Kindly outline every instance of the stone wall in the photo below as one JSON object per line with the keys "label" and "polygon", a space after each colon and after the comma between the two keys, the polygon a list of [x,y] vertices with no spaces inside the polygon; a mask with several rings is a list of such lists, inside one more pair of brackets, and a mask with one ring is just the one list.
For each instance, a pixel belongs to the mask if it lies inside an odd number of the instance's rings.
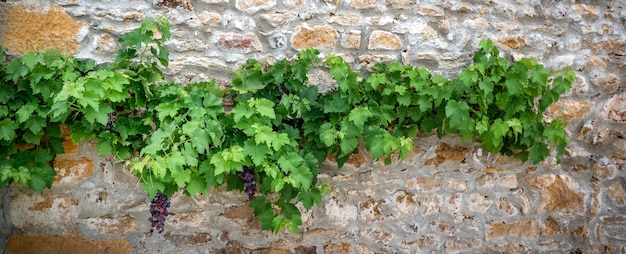
{"label": "stone wall", "polygon": [[626,253],[626,96],[623,92],[626,73],[626,1],[402,0],[165,0],[161,1],[115,0],[7,0],[0,4],[0,44],[12,54],[56,47],[66,53],[103,62],[113,60],[118,36],[138,26],[143,19],[165,13],[172,23],[172,38],[167,45],[171,52],[171,65],[166,71],[168,78],[182,83],[213,78],[227,82],[233,69],[249,58],[291,58],[300,48],[317,47],[325,54],[338,54],[363,71],[376,62],[393,61],[424,67],[444,75],[454,76],[471,61],[471,56],[481,39],[492,38],[508,58],[534,57],[551,69],[570,67],[576,70],[577,77],[572,91],[549,109],[545,117],[567,119],[570,144],[560,166],[551,158],[537,166],[484,152],[478,144],[465,144],[455,137],[438,138],[427,136],[415,138],[416,151],[407,161],[387,166],[370,160],[366,151],[354,157],[340,170],[331,159],[323,163],[319,180],[334,188],[321,204],[305,215],[301,235],[264,233],[248,208],[245,194],[220,190],[193,197],[175,194],[164,234],[149,234],[149,199],[132,175],[110,157],[98,157],[93,143],[66,143],[66,153],[57,157],[54,166],[57,171],[53,189],[37,194],[14,185],[0,189],[0,245],[12,253],[172,253],[414,253],[424,252],[455,253],[499,252]]}

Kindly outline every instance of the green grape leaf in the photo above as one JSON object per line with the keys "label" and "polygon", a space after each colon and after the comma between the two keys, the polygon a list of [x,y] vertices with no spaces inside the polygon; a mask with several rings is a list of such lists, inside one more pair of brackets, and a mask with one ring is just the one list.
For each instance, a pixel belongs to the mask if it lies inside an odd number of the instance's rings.
{"label": "green grape leaf", "polygon": [[19,123],[23,123],[27,121],[33,114],[32,114],[35,109],[37,109],[37,105],[32,104],[28,103],[29,104],[26,104],[21,107],[16,112],[17,119]]}
{"label": "green grape leaf", "polygon": [[43,166],[37,166],[31,167],[31,178],[29,184],[29,188],[37,192],[42,193],[45,188],[51,188],[54,176],[56,175],[56,171],[50,166],[45,165]]}
{"label": "green grape leaf", "polygon": [[290,173],[291,173],[288,177],[292,185],[296,188],[301,188],[307,190],[310,188],[311,183],[313,175],[307,167],[301,166],[293,169],[292,169]]}
{"label": "green grape leaf", "polygon": [[253,106],[260,115],[268,117],[271,119],[275,119],[276,118],[275,113],[273,108],[275,104],[275,103],[267,99],[263,98],[255,100],[251,100],[250,105]]}
{"label": "green grape leaf", "polygon": [[15,130],[19,128],[19,124],[15,122],[14,122],[10,119],[7,118],[1,121],[0,122],[0,140],[12,141],[16,136],[16,134]]}
{"label": "green grape leaf", "polygon": [[545,143],[541,142],[537,143],[531,147],[529,154],[530,160],[531,158],[532,163],[536,164],[542,161],[548,156],[549,152],[550,152],[548,147]]}
{"label": "green grape leaf", "polygon": [[372,117],[372,114],[368,107],[355,107],[350,113],[348,119],[354,123],[357,127],[362,128],[363,128],[364,125],[368,118]]}
{"label": "green grape leaf", "polygon": [[202,177],[197,174],[192,174],[190,178],[189,182],[185,187],[185,193],[192,197],[199,193],[206,195],[207,195],[208,191],[208,187],[206,181]]}

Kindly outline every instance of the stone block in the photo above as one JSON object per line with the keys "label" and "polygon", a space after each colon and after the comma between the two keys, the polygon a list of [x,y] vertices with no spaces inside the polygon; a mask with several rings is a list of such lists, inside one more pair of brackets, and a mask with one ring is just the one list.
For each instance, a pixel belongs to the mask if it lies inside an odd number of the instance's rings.
{"label": "stone block", "polygon": [[93,175],[93,161],[85,157],[80,158],[82,159],[72,160],[54,160],[54,168],[56,172],[56,176],[53,176],[54,184],[60,184],[64,185],[71,184],[75,184],[78,182],[88,178]]}
{"label": "stone block", "polygon": [[482,243],[482,239],[458,239],[454,240],[447,240],[444,245],[445,251],[448,253],[465,253],[474,252],[480,247]]}
{"label": "stone block", "polygon": [[8,209],[11,216],[11,222],[16,228],[24,230],[36,228],[47,228],[55,230],[58,233],[68,233],[73,230],[72,220],[78,216],[79,208],[78,210],[79,201],[71,197],[67,196],[51,194],[39,194],[31,192],[20,192],[13,192],[10,198],[10,206]]}
{"label": "stone block", "polygon": [[124,238],[104,240],[92,240],[84,238],[80,236],[72,235],[40,235],[26,236],[18,234],[10,236],[8,240],[7,253],[34,253],[59,254],[75,253],[94,254],[106,253],[115,254],[132,254],[133,248]]}
{"label": "stone block", "polygon": [[310,28],[307,26],[297,26],[295,34],[291,37],[291,42],[295,50],[300,50],[308,48],[313,48],[324,47],[333,48],[336,46],[339,35],[337,31],[333,27],[329,25],[318,25]]}
{"label": "stone block", "polygon": [[256,35],[252,33],[239,34],[237,33],[217,33],[210,39],[212,44],[221,49],[226,50],[232,51],[240,53],[247,53],[260,51],[262,46],[260,41]]}
{"label": "stone block", "polygon": [[361,40],[361,31],[359,30],[354,30],[346,33],[342,34],[341,39],[341,45],[343,48],[350,49],[358,49],[360,48]]}
{"label": "stone block", "polygon": [[372,32],[369,38],[368,49],[373,50],[396,50],[402,48],[402,43],[397,35],[385,31],[377,30]]}
{"label": "stone block", "polygon": [[606,193],[609,198],[612,202],[618,206],[624,206],[626,201],[626,194],[622,185],[620,182],[617,182],[607,188]]}
{"label": "stone block", "polygon": [[[620,88],[620,80],[614,73],[610,73],[608,74],[602,75],[590,80],[593,84],[605,90],[610,93],[615,91]],[[591,59],[590,62],[591,64]]]}
{"label": "stone block", "polygon": [[386,216],[382,211],[380,206],[384,204],[386,202],[383,200],[376,200],[372,198],[369,198],[363,202],[360,203],[358,209],[360,217],[365,219],[368,222],[378,221],[379,220],[383,220]]}
{"label": "stone block", "polygon": [[498,238],[520,237],[531,238],[537,238],[540,232],[540,228],[539,224],[536,220],[530,219],[525,220],[511,223],[501,222],[495,222],[487,224],[485,240],[490,240]]}
{"label": "stone block", "polygon": [[350,6],[351,6],[358,9],[370,8],[375,6],[376,2],[376,0],[349,0],[349,2]]}
{"label": "stone block", "polygon": [[350,254],[352,253],[351,249],[351,245],[350,243],[342,242],[332,244],[328,244],[324,246],[324,254]]}
{"label": "stone block", "polygon": [[551,211],[565,213],[581,213],[584,209],[584,192],[580,190],[580,188],[576,182],[566,175],[556,175],[551,174],[547,175],[538,176],[527,179],[527,183],[530,185],[532,189],[540,193],[543,201],[538,208],[541,211]]}
{"label": "stone block", "polygon": [[553,118],[561,119],[567,121],[584,117],[591,108],[593,104],[589,102],[569,100],[560,100],[548,107],[547,115]]}
{"label": "stone block", "polygon": [[620,123],[626,122],[626,94],[622,94],[612,97],[602,111],[602,116],[612,121]]}
{"label": "stone block", "polygon": [[27,6],[16,4],[1,3],[1,8],[3,9],[1,17],[1,43],[5,50],[18,54],[22,54],[32,51],[48,50],[57,49],[66,54],[75,54],[85,34],[86,24],[78,21],[68,15],[63,7],[55,6]]}
{"label": "stone block", "polygon": [[435,158],[430,159],[425,162],[425,165],[433,165],[437,166],[441,165],[444,161],[448,160],[454,162],[460,162],[464,160],[466,156],[470,149],[466,147],[455,146],[451,146],[446,143],[442,143],[436,150],[436,154]]}
{"label": "stone block", "polygon": [[175,234],[170,232],[166,232],[163,236],[167,241],[171,241],[176,247],[183,246],[204,245],[213,240],[210,234],[201,232],[200,233],[182,234]]}
{"label": "stone block", "polygon": [[268,10],[272,8],[276,5],[276,0],[236,0],[235,3],[235,7],[239,10],[245,12],[249,14],[253,14],[261,10]]}

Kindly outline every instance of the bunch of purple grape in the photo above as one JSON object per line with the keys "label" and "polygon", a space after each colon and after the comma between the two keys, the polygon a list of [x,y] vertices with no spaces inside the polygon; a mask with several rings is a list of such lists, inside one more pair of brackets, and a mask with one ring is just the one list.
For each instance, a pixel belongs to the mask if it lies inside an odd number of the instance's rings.
{"label": "bunch of purple grape", "polygon": [[249,168],[244,166],[244,170],[238,174],[244,181],[244,191],[248,196],[250,200],[254,198],[257,186],[256,187],[255,175],[253,170]]}
{"label": "bunch of purple grape", "polygon": [[168,216],[168,212],[167,210],[170,206],[170,202],[167,196],[159,192],[152,201],[150,207],[151,216],[149,220],[153,228],[151,231],[152,233],[155,228],[159,233],[163,232],[165,220],[165,216]]}

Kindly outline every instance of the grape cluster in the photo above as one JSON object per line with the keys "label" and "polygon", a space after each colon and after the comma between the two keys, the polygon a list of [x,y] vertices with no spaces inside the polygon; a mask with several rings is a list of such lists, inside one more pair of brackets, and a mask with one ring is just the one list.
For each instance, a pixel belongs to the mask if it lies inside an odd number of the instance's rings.
{"label": "grape cluster", "polygon": [[150,207],[150,211],[152,216],[149,219],[153,228],[151,231],[152,233],[155,228],[160,234],[164,230],[165,217],[169,215],[167,210],[170,206],[170,202],[167,196],[159,192],[156,196],[152,201]]}
{"label": "grape cluster", "polygon": [[248,196],[250,200],[254,198],[257,187],[256,182],[255,175],[253,170],[247,167],[244,167],[244,170],[238,174],[244,181],[244,191]]}

